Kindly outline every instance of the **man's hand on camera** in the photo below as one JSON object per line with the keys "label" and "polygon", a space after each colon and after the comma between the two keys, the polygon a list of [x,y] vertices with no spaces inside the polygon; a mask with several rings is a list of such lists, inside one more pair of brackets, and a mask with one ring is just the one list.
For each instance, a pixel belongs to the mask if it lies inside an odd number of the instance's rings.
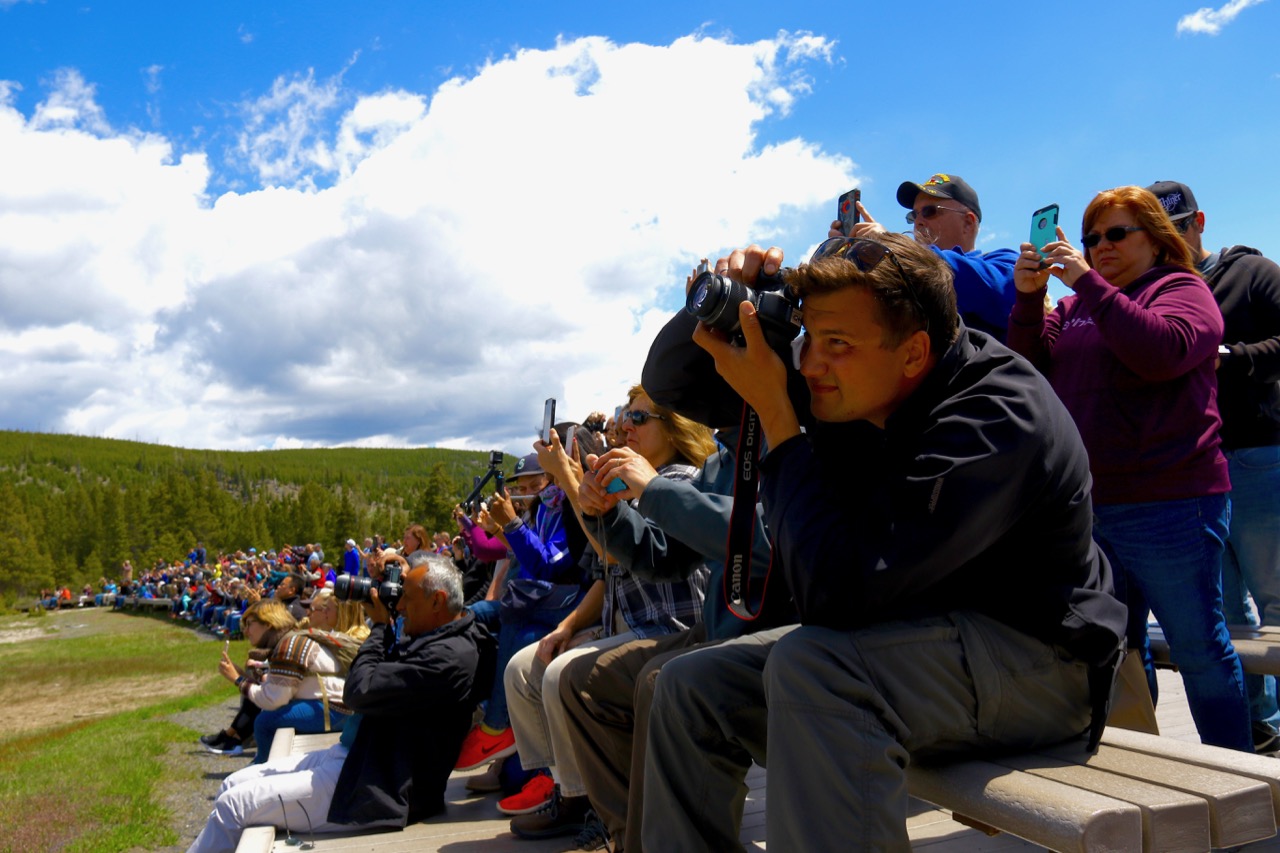
{"label": "man's hand on camera", "polygon": [[755,244],[746,248],[736,250],[726,259],[717,260],[716,271],[727,276],[732,280],[750,285],[754,285],[758,276],[762,271],[770,276],[782,267],[783,253],[779,247],[772,247],[766,250]]}
{"label": "man's hand on camera", "polygon": [[[745,301],[738,307],[745,347],[735,346],[724,333],[711,329],[700,322],[694,332],[692,340],[713,356],[718,373],[757,413],[770,446],[775,447],[800,432],[798,420],[787,393],[787,367],[765,341],[754,306]],[[752,263],[749,256],[744,269],[754,266],[757,273],[760,268],[759,257]]]}
{"label": "man's hand on camera", "polygon": [[381,601],[376,588],[369,588],[369,600],[361,603],[365,612],[370,621],[376,624],[392,625],[394,621],[394,616]]}

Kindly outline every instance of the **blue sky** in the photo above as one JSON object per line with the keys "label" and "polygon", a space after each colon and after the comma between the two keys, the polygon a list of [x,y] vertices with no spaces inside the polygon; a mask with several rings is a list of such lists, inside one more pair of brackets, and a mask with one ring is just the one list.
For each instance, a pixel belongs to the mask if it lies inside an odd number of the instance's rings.
{"label": "blue sky", "polygon": [[857,184],[874,216],[905,229],[893,190],[938,171],[962,175],[980,192],[984,216],[980,247],[1012,246],[1024,239],[1031,210],[1057,201],[1070,236],[1095,191],[1122,184],[1180,179],[1196,190],[1211,245],[1251,244],[1280,259],[1268,196],[1280,129],[1280,4],[1239,0],[1208,8],[1172,0],[1099,3],[542,3],[68,3],[0,0],[0,426],[225,448],[372,445],[526,449],[548,395],[571,417],[614,406],[637,377],[649,339],[681,298],[684,274],[699,258],[750,242],[776,243],[798,258],[823,237],[839,193]]}

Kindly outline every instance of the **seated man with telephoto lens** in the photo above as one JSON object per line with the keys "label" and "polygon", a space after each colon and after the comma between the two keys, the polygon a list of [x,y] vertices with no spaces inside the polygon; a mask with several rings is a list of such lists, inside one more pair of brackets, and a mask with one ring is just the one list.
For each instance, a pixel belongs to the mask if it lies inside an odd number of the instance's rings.
{"label": "seated man with telephoto lens", "polygon": [[473,707],[484,697],[494,676],[496,642],[462,605],[462,577],[447,557],[424,553],[409,560],[396,610],[404,618],[402,643],[396,640],[393,615],[382,601],[377,587],[370,590],[364,607],[374,626],[348,672],[342,701],[357,715],[346,724],[340,742],[328,749],[256,764],[229,775],[222,785],[207,823],[187,853],[234,851],[244,828],[251,825],[289,826],[294,832],[323,833],[353,828],[402,827],[443,811],[445,787],[470,724]]}

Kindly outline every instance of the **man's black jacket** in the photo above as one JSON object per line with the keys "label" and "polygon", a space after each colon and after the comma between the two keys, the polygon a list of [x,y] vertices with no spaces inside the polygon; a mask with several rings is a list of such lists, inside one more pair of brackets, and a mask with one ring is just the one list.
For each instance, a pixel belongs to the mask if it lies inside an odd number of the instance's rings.
{"label": "man's black jacket", "polygon": [[468,611],[459,619],[397,647],[391,626],[377,625],[358,653],[347,676],[343,700],[354,712],[364,715],[339,777],[328,816],[329,822],[367,826],[404,826],[444,810],[444,791],[469,728],[476,704],[486,697],[493,680],[496,663],[496,642]]}

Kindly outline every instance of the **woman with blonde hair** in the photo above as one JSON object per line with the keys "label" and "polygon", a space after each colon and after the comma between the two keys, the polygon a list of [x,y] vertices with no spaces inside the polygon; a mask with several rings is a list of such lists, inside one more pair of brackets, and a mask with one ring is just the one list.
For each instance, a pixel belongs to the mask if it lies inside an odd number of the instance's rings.
{"label": "woman with blonde hair", "polygon": [[[538,838],[577,830],[582,824],[589,803],[568,729],[558,683],[565,666],[577,656],[614,647],[636,639],[651,638],[686,630],[701,621],[709,569],[700,567],[684,580],[656,583],[639,578],[616,564],[603,572],[604,578],[595,582],[582,602],[542,639],[518,651],[505,668],[504,676],[515,742],[525,771],[538,771],[526,781],[521,791],[499,801],[499,810],[512,815],[511,830],[521,837]],[[674,480],[691,480],[715,447],[711,430],[655,404],[639,384],[630,388],[622,426],[624,447],[610,451],[611,456],[631,459],[631,464],[648,466],[653,476]],[[539,441],[534,445],[545,468],[564,484],[576,509],[583,469],[576,458],[566,453],[557,434],[549,445]]]}
{"label": "woman with blonde hair", "polygon": [[[1092,479],[1093,535],[1113,566],[1117,595],[1129,606],[1128,642],[1142,654],[1153,699],[1158,695],[1147,635],[1148,609],[1159,620],[1183,679],[1192,715],[1204,743],[1252,752],[1251,726],[1241,666],[1225,625],[1221,584],[1223,550],[1228,531],[1230,486],[1226,460],[1220,449],[1215,366],[1224,323],[1210,290],[1195,270],[1191,252],[1154,194],[1133,185],[1100,192],[1085,209],[1080,250],[1069,242],[1061,228],[1042,252],[1025,242],[1015,269],[1016,302],[1010,318],[1008,344],[1040,368],[1071,414],[1087,448]],[[1050,274],[1075,292],[1046,314],[1044,298]]]}
{"label": "woman with blonde hair", "polygon": [[249,606],[242,617],[242,630],[253,647],[247,669],[236,666],[224,651],[219,666],[220,673],[239,688],[243,697],[261,709],[252,723],[257,746],[254,763],[264,763],[268,758],[275,731],[280,728],[293,728],[300,733],[318,733],[342,729],[350,713],[342,703],[344,682],[337,657],[329,647],[297,630],[298,624],[284,605],[273,599],[263,599]]}
{"label": "woman with blonde hair", "polygon": [[368,637],[370,630],[366,623],[362,607],[358,602],[338,600],[333,589],[323,588],[311,599],[310,614],[300,625],[301,628],[312,628],[324,631],[332,631],[346,634],[357,640],[362,641]]}

